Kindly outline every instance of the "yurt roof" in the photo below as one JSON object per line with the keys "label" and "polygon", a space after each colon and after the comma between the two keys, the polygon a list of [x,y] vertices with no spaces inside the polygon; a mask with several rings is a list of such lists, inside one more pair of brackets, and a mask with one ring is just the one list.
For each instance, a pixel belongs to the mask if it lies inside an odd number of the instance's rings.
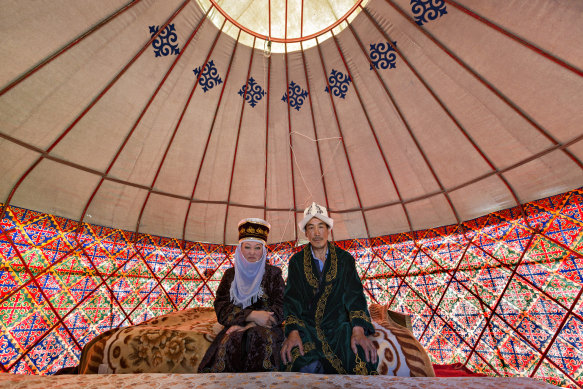
{"label": "yurt roof", "polygon": [[237,223],[245,217],[262,217],[272,224],[269,242],[292,241],[303,237],[297,226],[305,207],[314,201],[327,207],[334,220],[333,239],[372,237],[457,223],[533,200],[583,186],[583,2],[563,0],[446,0],[294,1],[74,0],[3,1],[0,20],[0,202],[99,225],[195,241],[231,244],[237,241]]}

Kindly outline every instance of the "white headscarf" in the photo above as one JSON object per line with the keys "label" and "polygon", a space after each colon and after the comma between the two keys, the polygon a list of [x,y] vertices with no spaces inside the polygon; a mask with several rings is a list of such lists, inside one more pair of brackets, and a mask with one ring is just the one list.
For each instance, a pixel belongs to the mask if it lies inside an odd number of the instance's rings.
{"label": "white headscarf", "polygon": [[[261,287],[261,283],[265,272],[265,265],[267,254],[267,250],[262,241],[256,240],[251,240],[255,242],[261,243],[263,247],[263,254],[261,259],[256,262],[250,262],[246,260],[241,251],[241,246],[242,242],[237,246],[234,257],[235,259],[235,277],[231,285],[230,294],[231,300],[234,304],[239,306],[243,309],[253,304],[263,295],[263,291]],[[245,240],[250,241],[251,239]]]}

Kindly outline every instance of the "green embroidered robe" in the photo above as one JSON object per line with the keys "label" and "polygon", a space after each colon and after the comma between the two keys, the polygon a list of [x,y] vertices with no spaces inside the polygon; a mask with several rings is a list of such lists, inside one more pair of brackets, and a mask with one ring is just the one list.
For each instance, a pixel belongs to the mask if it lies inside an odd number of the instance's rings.
{"label": "green embroidered robe", "polygon": [[298,371],[301,367],[320,359],[326,374],[376,374],[376,364],[366,363],[364,352],[361,347],[357,345],[358,355],[355,355],[350,346],[353,326],[361,326],[367,336],[374,333],[362,285],[356,270],[354,258],[347,252],[329,243],[329,252],[321,274],[311,253],[310,244],[306,245],[302,251],[295,254],[289,261],[288,276],[284,297],[285,336],[294,330],[298,330],[303,342],[304,356],[300,355],[297,347],[292,350],[292,362],[282,367],[289,371]]}

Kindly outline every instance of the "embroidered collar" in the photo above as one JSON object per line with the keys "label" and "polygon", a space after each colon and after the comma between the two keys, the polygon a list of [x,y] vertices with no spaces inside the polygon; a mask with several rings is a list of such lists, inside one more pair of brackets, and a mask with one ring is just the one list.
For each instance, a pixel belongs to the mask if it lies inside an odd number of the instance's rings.
{"label": "embroidered collar", "polygon": [[[314,289],[318,289],[318,280],[314,276],[314,272],[312,268],[312,253],[311,244],[304,246],[304,270],[305,276],[308,282]],[[328,243],[328,249],[330,256],[330,265],[325,275],[326,282],[330,282],[336,278],[337,270],[337,264],[338,260],[337,258],[336,247],[329,242]]]}

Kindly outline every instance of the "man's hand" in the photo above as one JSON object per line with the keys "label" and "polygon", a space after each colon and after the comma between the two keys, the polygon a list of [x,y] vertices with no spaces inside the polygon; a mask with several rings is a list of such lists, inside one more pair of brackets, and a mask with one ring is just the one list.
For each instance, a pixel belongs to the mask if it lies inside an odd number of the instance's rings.
{"label": "man's hand", "polygon": [[376,349],[372,341],[367,338],[364,333],[364,329],[358,325],[353,328],[351,339],[351,347],[354,353],[358,355],[357,345],[360,345],[363,349],[365,354],[365,358],[367,362],[376,363],[378,357]]}
{"label": "man's hand", "polygon": [[261,326],[270,328],[276,324],[276,321],[273,312],[263,311],[253,311],[247,316],[246,321],[254,323]]}
{"label": "man's hand", "polygon": [[304,356],[303,344],[300,336],[298,330],[292,330],[289,334],[283,343],[280,354],[284,365],[292,361],[292,357],[291,352],[292,349],[297,346],[301,355]]}
{"label": "man's hand", "polygon": [[249,323],[243,327],[244,326],[234,325],[232,326],[227,329],[226,334],[227,335],[232,333],[235,332],[243,331],[256,325],[254,322],[251,322]]}

